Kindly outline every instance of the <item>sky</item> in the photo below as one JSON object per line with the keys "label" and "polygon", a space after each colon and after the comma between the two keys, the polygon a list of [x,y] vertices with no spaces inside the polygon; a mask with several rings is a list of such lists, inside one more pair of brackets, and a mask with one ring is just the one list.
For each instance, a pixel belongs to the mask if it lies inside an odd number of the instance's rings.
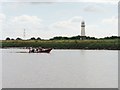
{"label": "sky", "polygon": [[23,38],[24,34],[23,33],[25,28],[25,39],[28,39],[32,37],[39,37],[43,39],[48,39],[57,36],[66,36],[68,37],[80,35],[81,31],[81,26],[80,26],[82,21],[85,21],[85,28],[86,36],[88,36],[100,38],[110,36],[118,36],[118,0],[75,0],[77,1],[69,0],[44,0],[44,3],[43,0],[16,0],[3,0],[0,6],[0,31],[1,36],[0,39],[4,39],[7,37],[13,38],[17,38],[18,37]]}

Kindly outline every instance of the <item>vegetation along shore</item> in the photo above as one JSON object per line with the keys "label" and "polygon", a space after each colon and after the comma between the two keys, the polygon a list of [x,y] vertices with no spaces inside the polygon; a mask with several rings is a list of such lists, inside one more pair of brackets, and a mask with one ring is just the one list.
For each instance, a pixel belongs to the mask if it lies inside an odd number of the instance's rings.
{"label": "vegetation along shore", "polygon": [[44,40],[40,40],[42,39],[36,40],[38,39],[30,40],[1,40],[0,43],[0,47],[3,48],[19,47],[27,47],[25,48],[34,47],[41,47],[46,48],[61,49],[99,49],[114,50],[120,50],[120,39],[118,38],[114,38],[110,39],[112,38],[97,39],[93,38],[95,39],[87,39],[83,40],[73,39],[74,40],[70,39],[69,40],[67,39],[60,39],[56,38],[58,39],[52,38],[54,39]]}

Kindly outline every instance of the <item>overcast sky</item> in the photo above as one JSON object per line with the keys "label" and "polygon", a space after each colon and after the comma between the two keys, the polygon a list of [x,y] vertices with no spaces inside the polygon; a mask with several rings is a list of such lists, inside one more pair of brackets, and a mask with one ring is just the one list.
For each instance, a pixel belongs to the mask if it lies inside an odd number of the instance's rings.
{"label": "overcast sky", "polygon": [[7,37],[13,38],[17,38],[18,37],[23,38],[23,34],[24,28],[26,31],[26,39],[33,37],[40,37],[44,39],[48,39],[53,37],[56,36],[73,36],[80,35],[80,25],[82,20],[84,20],[86,25],[86,36],[103,37],[116,35],[117,37],[118,33],[118,0],[76,0],[76,2],[72,0],[62,0],[43,0],[34,0],[34,3],[33,0],[5,0],[1,3],[0,12],[0,26],[2,23],[2,27],[1,25],[0,28],[2,32],[2,37],[0,37],[4,39]]}

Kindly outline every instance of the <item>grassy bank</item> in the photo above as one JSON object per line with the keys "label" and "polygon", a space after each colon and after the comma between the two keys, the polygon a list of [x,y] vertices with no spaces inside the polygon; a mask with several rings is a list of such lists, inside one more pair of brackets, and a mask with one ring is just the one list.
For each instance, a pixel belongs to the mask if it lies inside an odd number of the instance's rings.
{"label": "grassy bank", "polygon": [[116,50],[120,50],[120,40],[114,39],[112,40],[4,40],[0,41],[0,45],[1,45],[0,47],[4,48],[9,47],[42,47],[47,48],[62,49],[101,49]]}

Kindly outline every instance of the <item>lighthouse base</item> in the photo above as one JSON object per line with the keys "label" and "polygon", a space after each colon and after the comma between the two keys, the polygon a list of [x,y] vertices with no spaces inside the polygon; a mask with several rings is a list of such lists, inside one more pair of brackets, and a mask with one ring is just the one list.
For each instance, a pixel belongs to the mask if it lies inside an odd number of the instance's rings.
{"label": "lighthouse base", "polygon": [[81,35],[80,40],[86,40],[86,36],[82,36]]}

